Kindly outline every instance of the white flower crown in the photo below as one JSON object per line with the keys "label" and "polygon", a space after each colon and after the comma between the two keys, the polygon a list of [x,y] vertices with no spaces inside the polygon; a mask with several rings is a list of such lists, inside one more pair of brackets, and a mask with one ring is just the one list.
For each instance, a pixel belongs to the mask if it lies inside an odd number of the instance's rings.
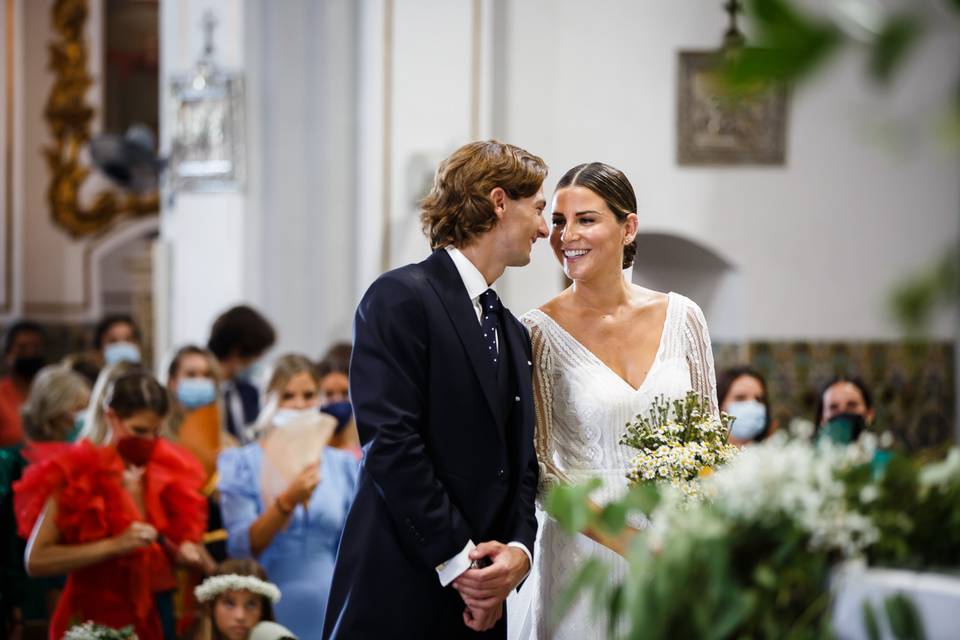
{"label": "white flower crown", "polygon": [[274,604],[280,600],[281,592],[275,584],[264,581],[254,576],[232,574],[207,577],[200,585],[195,588],[194,593],[199,603],[211,601],[224,592],[242,590],[257,594],[267,598]]}

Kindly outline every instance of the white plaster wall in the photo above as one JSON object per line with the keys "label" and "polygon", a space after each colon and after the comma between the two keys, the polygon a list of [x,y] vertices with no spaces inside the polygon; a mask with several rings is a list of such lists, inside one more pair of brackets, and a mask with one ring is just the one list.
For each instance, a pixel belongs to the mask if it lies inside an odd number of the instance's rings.
{"label": "white plaster wall", "polygon": [[[164,354],[179,345],[189,342],[205,344],[212,321],[223,309],[247,299],[244,283],[246,254],[245,235],[249,205],[245,191],[226,193],[178,193],[172,198],[164,197],[161,218],[161,241],[166,245],[155,268],[168,270],[158,278],[168,281],[170,298],[157,304],[158,313],[157,325],[164,328],[157,333],[156,354]],[[160,27],[161,31],[160,62],[161,94],[161,148],[168,153],[170,148],[169,86],[172,76],[191,70],[202,50],[203,36],[200,24],[205,11],[213,9],[218,21],[215,33],[215,44],[219,63],[228,68],[242,69],[244,64],[244,6],[241,0],[172,0],[161,4]]]}
{"label": "white plaster wall", "polygon": [[[960,237],[960,161],[934,144],[910,144],[892,151],[869,128],[898,116],[909,116],[908,138],[935,140],[933,107],[943,104],[956,77],[960,43],[951,33],[936,33],[889,96],[867,86],[859,57],[854,53],[794,95],[790,107],[787,166],[766,168],[681,168],[675,164],[676,50],[715,48],[725,23],[719,10],[706,10],[700,0],[676,0],[666,3],[601,0],[589,6],[565,0],[527,0],[505,3],[505,53],[496,73],[506,74],[504,104],[493,133],[543,156],[551,166],[550,188],[566,169],[580,162],[602,160],[623,169],[638,192],[641,225],[645,231],[674,233],[705,245],[735,264],[743,276],[744,308],[740,314],[745,326],[731,332],[749,339],[895,339],[900,334],[886,315],[885,298],[895,282],[933,257]],[[509,272],[506,300],[516,312],[538,305],[559,290],[560,271],[545,243],[536,246],[532,266]],[[945,314],[935,327],[934,336],[948,338],[956,335],[956,315]]]}

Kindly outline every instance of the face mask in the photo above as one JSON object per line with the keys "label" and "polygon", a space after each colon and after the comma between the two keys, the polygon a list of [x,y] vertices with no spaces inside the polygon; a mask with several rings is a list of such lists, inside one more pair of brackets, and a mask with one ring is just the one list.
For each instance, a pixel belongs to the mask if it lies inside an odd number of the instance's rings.
{"label": "face mask", "polygon": [[116,445],[117,451],[124,460],[131,465],[140,467],[146,466],[152,456],[153,451],[157,441],[157,437],[126,436],[119,439]]}
{"label": "face mask", "polygon": [[307,415],[315,415],[318,409],[288,409],[282,408],[277,410],[272,420],[273,427],[282,428]]}
{"label": "face mask", "polygon": [[190,410],[212,404],[216,398],[216,389],[213,380],[201,377],[199,378],[185,378],[180,380],[177,385],[177,397],[179,401],[186,409]]}
{"label": "face mask", "polygon": [[766,425],[766,407],[758,401],[731,402],[726,412],[736,418],[731,427],[730,435],[738,440],[751,441],[763,433]]}
{"label": "face mask", "polygon": [[25,379],[32,380],[39,371],[45,364],[45,359],[41,356],[34,356],[24,357],[22,356],[15,359],[12,367],[17,376]]}
{"label": "face mask", "polygon": [[337,421],[337,426],[336,431],[338,432],[344,428],[349,422],[352,416],[352,404],[348,401],[340,401],[322,406],[321,411],[334,417]]}
{"label": "face mask", "polygon": [[76,414],[74,418],[74,423],[72,428],[65,438],[66,442],[75,442],[78,438],[83,428],[85,420],[85,411],[81,411]]}
{"label": "face mask", "polygon": [[818,440],[829,440],[835,443],[844,444],[848,444],[857,440],[866,427],[866,423],[863,415],[848,413],[835,416],[822,426],[818,436]]}
{"label": "face mask", "polygon": [[130,342],[116,342],[105,345],[104,352],[104,360],[107,365],[113,365],[122,362],[127,362],[137,364],[141,363],[141,355],[139,347],[135,344]]}

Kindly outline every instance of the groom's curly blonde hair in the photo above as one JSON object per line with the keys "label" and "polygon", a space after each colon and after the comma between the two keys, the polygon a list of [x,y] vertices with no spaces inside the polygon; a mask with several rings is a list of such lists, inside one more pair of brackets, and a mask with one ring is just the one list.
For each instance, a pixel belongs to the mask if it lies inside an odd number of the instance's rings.
{"label": "groom's curly blonde hair", "polygon": [[496,186],[501,188],[513,200],[532,196],[540,189],[549,169],[542,159],[516,146],[494,140],[467,143],[439,164],[430,193],[421,203],[421,224],[433,250],[450,245],[461,247],[468,245],[475,237],[492,229],[497,221],[490,193]]}

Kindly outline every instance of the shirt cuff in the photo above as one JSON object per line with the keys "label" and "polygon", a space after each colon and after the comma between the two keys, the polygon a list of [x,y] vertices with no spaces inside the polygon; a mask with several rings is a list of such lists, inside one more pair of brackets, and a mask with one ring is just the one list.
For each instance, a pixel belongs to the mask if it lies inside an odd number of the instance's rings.
{"label": "shirt cuff", "polygon": [[441,585],[445,588],[464,572],[470,569],[472,562],[469,557],[469,553],[477,547],[472,540],[469,539],[463,550],[452,558],[441,564],[435,568],[438,574]]}
{"label": "shirt cuff", "polygon": [[506,546],[514,547],[518,548],[524,552],[528,559],[529,564],[527,573],[523,577],[521,580],[522,583],[528,577],[532,569],[533,561],[532,555],[526,545],[520,542],[516,541],[512,541]]}

